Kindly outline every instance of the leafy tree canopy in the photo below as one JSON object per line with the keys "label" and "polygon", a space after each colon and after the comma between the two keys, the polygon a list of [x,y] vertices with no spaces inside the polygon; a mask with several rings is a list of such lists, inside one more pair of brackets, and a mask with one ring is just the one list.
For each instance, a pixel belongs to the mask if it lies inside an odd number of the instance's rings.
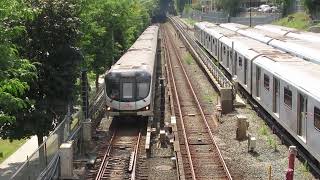
{"label": "leafy tree canopy", "polygon": [[[20,116],[24,113],[28,113],[28,110],[31,108],[33,103],[26,93],[30,88],[30,83],[36,79],[36,71],[35,66],[31,64],[28,60],[21,57],[18,51],[18,47],[11,42],[25,31],[25,27],[21,25],[21,21],[25,19],[32,19],[33,13],[31,9],[27,8],[23,2],[18,0],[2,0],[0,3],[0,75],[0,129],[3,129],[16,123]],[[11,131],[0,131],[0,136],[7,137],[14,133]]]}

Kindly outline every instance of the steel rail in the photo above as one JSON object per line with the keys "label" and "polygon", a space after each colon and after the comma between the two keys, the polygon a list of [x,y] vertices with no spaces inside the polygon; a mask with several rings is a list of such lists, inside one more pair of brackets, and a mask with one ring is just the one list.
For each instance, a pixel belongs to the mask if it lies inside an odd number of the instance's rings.
{"label": "steel rail", "polygon": [[[221,163],[222,163],[224,169],[227,177],[228,179],[232,179],[231,175],[227,167],[223,158],[220,150],[215,140],[212,132],[209,125],[199,101],[199,100],[196,94],[185,69],[183,65],[181,60],[181,56],[179,52],[178,51],[176,46],[174,46],[174,42],[173,41],[171,36],[171,39],[168,35],[168,37],[173,47],[173,49],[175,52],[177,58],[182,69],[191,91],[196,102],[197,106],[199,110],[204,123],[205,123],[207,130],[214,145],[218,153],[219,158]],[[179,105],[179,109],[180,117],[182,117],[182,115],[180,107],[180,102]],[[185,135],[185,128],[182,122],[182,127]],[[171,70],[172,72],[172,67],[170,64]],[[188,154],[190,151],[191,150],[188,150]]]}
{"label": "steel rail", "polygon": [[113,140],[115,139],[116,131],[116,129],[113,133],[113,134],[109,142],[109,145],[107,150],[104,156],[98,172],[96,177],[95,180],[99,180],[102,179],[104,173],[106,168],[105,168],[108,164],[108,158],[110,154],[112,147]]}
{"label": "steel rail", "polygon": [[[171,87],[171,83],[168,79],[167,83],[169,91],[170,105],[171,114],[175,114],[174,107],[173,99],[171,100],[173,94],[172,93]],[[171,56],[169,56],[166,48],[164,46],[163,48],[165,53],[164,54],[164,58],[167,62],[167,59]],[[167,78],[169,78],[170,74],[169,75],[169,70],[168,65],[165,66]],[[165,38],[163,40],[164,44],[166,43]],[[163,35],[165,34],[163,33],[162,33]]]}
{"label": "steel rail", "polygon": [[[168,64],[171,76],[172,83],[174,91],[176,101],[178,106],[179,116],[183,130],[183,132],[184,140],[187,152],[188,159],[190,166],[192,178],[194,180],[196,180],[196,177],[194,168],[192,159],[190,150],[188,141],[186,132],[185,130],[181,108],[180,101],[178,94],[176,85],[173,73],[172,66],[171,57],[167,49],[168,48],[164,48],[166,49],[167,57],[167,64]],[[169,45],[167,41],[167,40],[169,37],[166,32],[167,31],[164,31],[164,35],[165,35],[164,41],[167,46]]]}
{"label": "steel rail", "polygon": [[131,175],[131,180],[135,180],[136,178],[136,173],[137,163],[137,159],[139,147],[141,136],[141,132],[140,130],[138,137],[137,142],[135,146],[134,158],[134,162],[133,169]]}

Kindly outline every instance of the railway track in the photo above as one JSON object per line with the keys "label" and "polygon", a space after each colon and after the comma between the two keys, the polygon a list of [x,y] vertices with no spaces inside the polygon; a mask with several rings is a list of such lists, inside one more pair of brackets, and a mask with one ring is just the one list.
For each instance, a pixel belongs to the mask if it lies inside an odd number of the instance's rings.
{"label": "railway track", "polygon": [[180,121],[177,122],[179,130],[180,146],[184,167],[184,171],[186,179],[232,179],[232,178],[216,143],[212,132],[210,128],[206,117],[199,102],[199,100],[185,70],[182,64],[182,59],[178,49],[174,43],[172,34],[169,32],[169,28],[166,26],[162,28],[163,32],[163,42],[166,47],[166,61],[169,71],[170,76],[169,79],[173,94],[175,114]]}
{"label": "railway track", "polygon": [[[267,111],[256,102],[244,89],[240,88],[239,89],[238,93],[239,92],[242,96],[246,98],[251,107],[258,113],[260,117],[262,117],[272,130],[275,135],[276,133],[279,138],[280,138],[282,143],[288,145],[286,146],[294,145],[297,147],[298,153],[297,158],[298,158],[303,162],[308,164],[313,175],[319,178],[320,176],[320,169],[319,162],[303,147],[300,143],[296,141],[296,139],[281,126],[273,117],[269,115]],[[172,23],[174,23],[177,28],[181,30],[185,36],[189,36],[191,40],[195,40],[194,34],[192,30],[186,26],[188,25],[180,19],[176,17],[169,17]],[[230,80],[232,79],[229,76]]]}
{"label": "railway track", "polygon": [[90,172],[86,179],[95,180],[120,179],[118,180],[129,179],[133,180],[138,179],[148,179],[145,175],[140,173],[146,168],[142,167],[145,157],[140,157],[144,153],[142,146],[144,137],[143,133],[143,129],[141,126],[133,125],[130,127],[125,127],[118,125],[116,125],[109,140],[104,140],[108,142],[99,142],[104,143],[98,152],[97,164]]}

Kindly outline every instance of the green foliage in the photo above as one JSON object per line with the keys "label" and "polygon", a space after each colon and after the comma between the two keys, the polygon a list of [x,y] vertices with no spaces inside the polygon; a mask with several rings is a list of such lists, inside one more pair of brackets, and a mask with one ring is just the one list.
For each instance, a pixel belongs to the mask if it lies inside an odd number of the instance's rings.
{"label": "green foliage", "polygon": [[191,1],[183,0],[175,0],[175,2],[176,10],[180,13],[182,13],[184,11],[185,5],[188,4],[186,3]]}
{"label": "green foliage", "polygon": [[239,0],[218,0],[217,3],[217,4],[221,9],[222,7],[222,10],[231,16],[237,15],[236,14],[238,11],[238,9],[240,2]]}
{"label": "green foliage", "polygon": [[81,39],[81,45],[85,58],[85,65],[96,74],[97,77],[108,69],[122,54],[125,50],[129,48],[138,36],[146,27],[150,22],[150,17],[153,11],[152,10],[155,5],[156,1],[149,1],[115,0],[111,0],[107,1],[103,0],[88,0],[82,9],[81,18],[83,20],[82,29],[83,35]]}
{"label": "green foliage", "polygon": [[265,135],[264,136],[268,134],[268,128],[264,123],[259,130],[259,134],[261,135]]}
{"label": "green foliage", "polygon": [[193,10],[191,5],[185,5],[183,10],[183,14],[188,15],[193,11],[191,10]]}
{"label": "green foliage", "polygon": [[0,136],[4,138],[17,139],[36,134],[41,144],[42,137],[48,134],[65,116],[68,104],[72,105],[75,100],[77,79],[79,75],[81,65],[86,67],[98,77],[108,69],[132,44],[150,22],[150,18],[158,4],[158,0],[52,0],[0,0],[0,7],[0,126]]}
{"label": "green foliage", "polygon": [[310,0],[303,0],[303,4],[308,13],[314,18],[316,18],[320,16],[320,1]]}
{"label": "green foliage", "polygon": [[[11,123],[7,123],[2,126],[1,136],[5,138],[17,139],[36,134],[40,144],[43,136],[48,134],[54,128],[54,124],[64,118],[67,108],[67,104],[72,103],[74,92],[74,85],[79,73],[79,68],[81,57],[79,50],[76,48],[80,35],[79,27],[80,23],[79,12],[79,7],[76,0],[45,0],[41,1],[31,0],[22,7],[22,9],[33,9],[26,12],[33,12],[33,16],[23,16],[19,22],[9,22],[12,24],[16,24],[23,29],[17,36],[13,36],[12,38],[16,48],[12,52],[23,57],[30,60],[34,66],[30,65],[27,60],[20,60],[20,66],[16,66],[10,73],[18,75],[18,78],[12,78],[6,80],[1,90],[7,93],[17,96],[25,95],[24,101],[17,99],[4,102],[10,108],[18,108],[19,112],[11,119]],[[22,79],[27,82],[20,83],[17,79]],[[35,73],[30,75],[30,71]]]}
{"label": "green foliage", "polygon": [[189,65],[193,64],[193,60],[194,61],[192,56],[188,53],[185,58],[186,63]]}
{"label": "green foliage", "polygon": [[297,168],[297,171],[301,173],[304,179],[308,180],[312,180],[313,178],[313,177],[310,173],[310,168],[307,161],[306,160],[303,164],[299,164]]}
{"label": "green foliage", "polygon": [[287,17],[286,17],[274,22],[273,24],[284,26],[288,27],[295,28],[303,30],[307,30],[310,26],[311,25],[311,21],[309,17],[306,13],[297,13],[290,15]]}
{"label": "green foliage", "polygon": [[[36,72],[35,66],[31,64],[28,60],[21,58],[18,52],[18,47],[11,42],[24,32],[25,28],[21,24],[22,19],[32,19],[32,10],[26,7],[24,3],[17,0],[2,0],[0,3],[0,74],[0,130],[16,122],[17,118],[21,112],[27,111],[32,104],[25,92],[29,90],[31,82],[36,79]],[[7,132],[1,130],[0,135],[6,137]]]}

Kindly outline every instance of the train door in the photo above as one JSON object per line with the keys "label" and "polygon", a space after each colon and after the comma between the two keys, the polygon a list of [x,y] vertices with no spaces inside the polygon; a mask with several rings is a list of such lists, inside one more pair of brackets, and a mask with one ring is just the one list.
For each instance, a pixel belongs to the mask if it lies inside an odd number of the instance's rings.
{"label": "train door", "polygon": [[260,67],[256,66],[256,97],[260,97],[260,83],[261,75],[261,71]]}
{"label": "train door", "polygon": [[297,114],[298,120],[298,129],[297,127],[298,132],[297,132],[299,136],[301,136],[305,141],[306,139],[306,131],[307,113],[307,96],[304,95],[300,93],[298,93],[298,112],[297,110],[298,116]]}
{"label": "train door", "polygon": [[273,111],[275,114],[279,114],[280,104],[279,106],[280,100],[279,95],[280,85],[279,80],[277,78],[273,77]]}
{"label": "train door", "polygon": [[247,72],[248,74],[247,70],[248,71],[247,65],[248,67],[248,59],[244,58],[244,84],[247,85]]}
{"label": "train door", "polygon": [[221,41],[220,43],[220,48],[219,46],[220,50],[220,54],[219,52],[220,56],[219,61],[221,61],[222,63],[223,59],[223,51],[222,53],[223,49],[223,47],[222,49],[223,45]]}
{"label": "train door", "polygon": [[237,75],[237,63],[238,55],[236,51],[235,54],[233,61],[233,75]]}
{"label": "train door", "polygon": [[218,40],[215,40],[215,55],[217,58],[218,48]]}
{"label": "train door", "polygon": [[229,64],[230,54],[229,48],[226,48],[227,54],[227,68],[229,68]]}

